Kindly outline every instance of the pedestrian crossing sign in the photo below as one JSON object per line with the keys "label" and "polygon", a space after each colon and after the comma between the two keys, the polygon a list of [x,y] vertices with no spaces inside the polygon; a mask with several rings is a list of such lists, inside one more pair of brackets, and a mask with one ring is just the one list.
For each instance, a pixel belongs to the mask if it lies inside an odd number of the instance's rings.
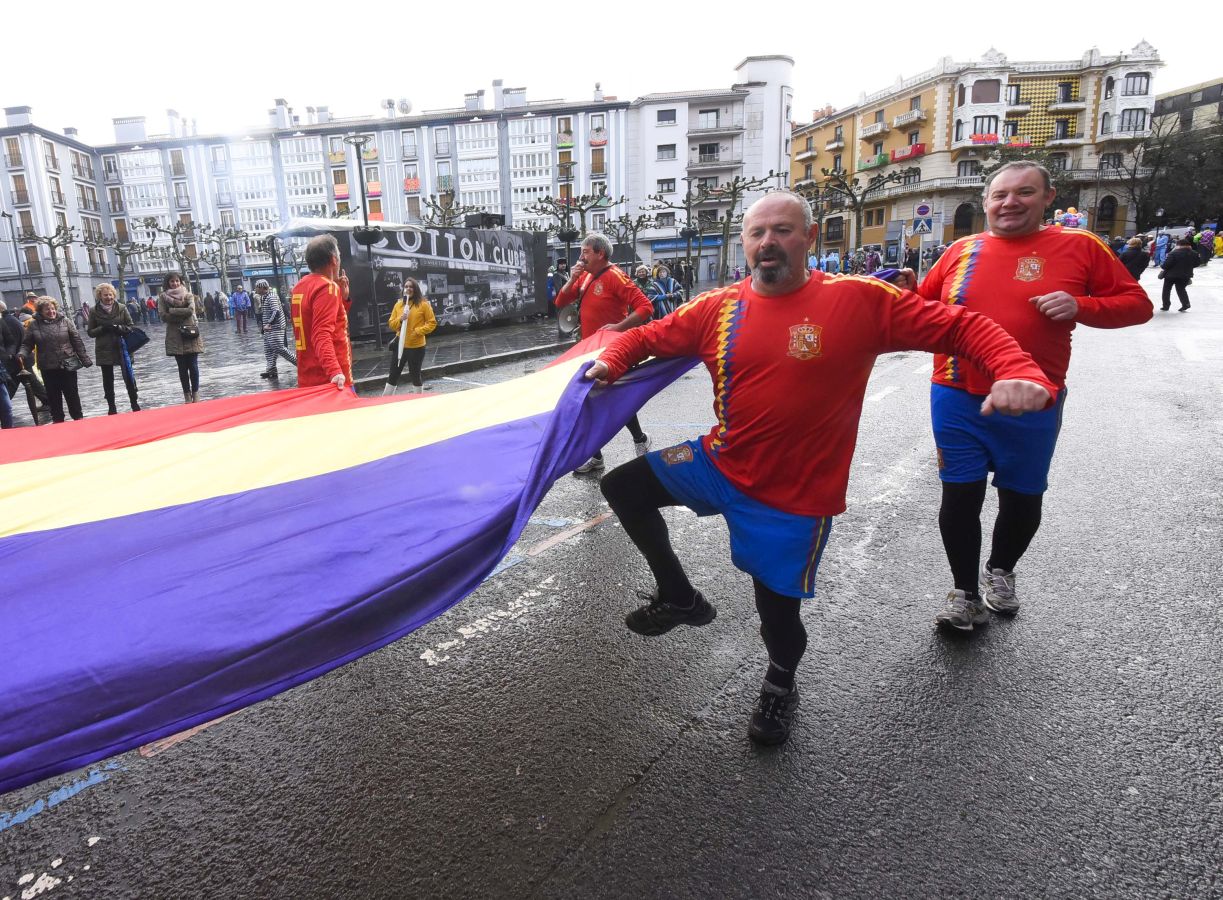
{"label": "pedestrian crossing sign", "polygon": [[921,234],[928,234],[932,233],[932,218],[927,217],[925,218],[917,218],[913,219],[913,226],[912,233],[916,235]]}

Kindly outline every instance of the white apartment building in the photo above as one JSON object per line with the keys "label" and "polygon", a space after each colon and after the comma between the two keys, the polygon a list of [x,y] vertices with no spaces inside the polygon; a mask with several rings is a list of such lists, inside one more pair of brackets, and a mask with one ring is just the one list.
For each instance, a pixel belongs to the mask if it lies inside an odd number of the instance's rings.
{"label": "white apartment building", "polygon": [[[413,114],[409,102],[385,100],[383,117],[335,118],[326,107],[308,107],[301,116],[283,99],[275,100],[267,125],[240,135],[200,135],[191,121],[169,109],[163,134],[151,134],[145,117],[114,118],[115,141],[96,147],[81,142],[72,128],[59,135],[34,124],[29,106],[8,108],[0,132],[7,189],[0,193],[0,292],[30,290],[59,296],[46,246],[24,238],[66,225],[85,233],[149,241],[164,249],[169,239],[143,226],[149,217],[165,228],[180,220],[242,229],[250,238],[230,245],[228,278],[201,265],[202,290],[274,274],[264,239],[293,218],[332,215],[419,224],[428,198],[441,198],[503,217],[507,228],[544,228],[554,221],[527,209],[542,198],[591,195],[629,196],[629,204],[591,213],[587,228],[602,228],[608,215],[638,214],[651,193],[684,195],[685,179],[712,184],[740,175],[778,174],[778,185],[788,181],[792,59],[771,56],[746,58],[736,69],[738,81],[728,89],[651,95],[632,102],[606,96],[597,85],[590,101],[527,101],[526,90],[494,83],[489,106],[483,90],[465,95],[463,107]],[[64,251],[67,301],[73,306],[91,295],[94,283],[116,277],[114,253],[74,244]],[[127,294],[154,293],[172,264],[162,253],[137,257],[125,274]],[[676,254],[662,247],[676,239],[678,225],[668,224],[642,236],[637,252],[645,259]],[[344,140],[365,137],[361,149]]]}

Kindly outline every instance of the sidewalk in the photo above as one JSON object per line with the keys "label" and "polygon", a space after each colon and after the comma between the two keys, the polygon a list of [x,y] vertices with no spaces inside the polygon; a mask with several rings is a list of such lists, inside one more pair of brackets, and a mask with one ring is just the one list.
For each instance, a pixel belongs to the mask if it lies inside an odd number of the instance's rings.
{"label": "sidewalk", "polygon": [[[544,318],[468,331],[428,337],[424,373],[425,380],[530,356],[558,356],[573,343],[558,336],[555,319]],[[235,334],[233,322],[199,322],[206,350],[200,357],[200,401],[298,386],[294,367],[282,359],[278,359],[279,382],[260,378],[266,366],[261,335],[253,322],[247,334]],[[140,325],[150,336],[150,342],[134,356],[140,406],[147,409],[183,403],[175,359],[165,355],[165,325]],[[353,369],[358,393],[381,391],[389,366],[389,352],[370,343],[355,343]],[[85,417],[107,415],[100,369],[97,365],[78,373],[79,392]],[[23,390],[13,400],[15,425],[22,428],[33,424]],[[121,378],[116,371],[116,405],[121,415],[131,412]],[[92,356],[95,341],[83,335]],[[39,417],[49,424],[49,411]]]}

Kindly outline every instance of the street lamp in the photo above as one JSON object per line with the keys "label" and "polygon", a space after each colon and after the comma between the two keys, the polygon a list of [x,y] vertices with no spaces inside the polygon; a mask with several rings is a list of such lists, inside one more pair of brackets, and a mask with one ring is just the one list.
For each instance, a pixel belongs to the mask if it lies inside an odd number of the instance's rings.
{"label": "street lamp", "polygon": [[384,238],[381,228],[371,228],[369,223],[368,202],[363,162],[364,147],[373,140],[369,135],[349,134],[343,138],[344,143],[357,148],[357,165],[362,202],[363,228],[355,229],[353,235],[355,241],[366,248],[370,280],[370,307],[374,321],[376,337],[380,347],[382,343],[381,314],[377,307],[376,292],[376,274],[373,262],[372,247]]}
{"label": "street lamp", "polygon": [[[13,221],[12,214],[7,210],[4,211],[0,215],[9,221],[9,239],[12,243],[12,264],[17,266],[17,280],[21,287],[22,296],[26,295],[26,276],[21,269],[21,256],[18,256],[17,249],[17,222]],[[1163,212],[1162,208],[1159,212]]]}

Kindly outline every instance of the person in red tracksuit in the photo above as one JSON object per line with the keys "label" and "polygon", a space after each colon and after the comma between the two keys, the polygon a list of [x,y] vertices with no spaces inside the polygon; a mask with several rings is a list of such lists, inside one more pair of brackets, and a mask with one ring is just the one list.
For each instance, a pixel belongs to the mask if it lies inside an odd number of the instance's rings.
{"label": "person in red tracksuit", "polygon": [[813,597],[816,571],[834,517],[845,510],[849,471],[868,380],[878,354],[913,349],[964,355],[994,376],[980,413],[1014,415],[1047,407],[1055,391],[1052,383],[1003,328],[981,314],[931,301],[874,278],[825,274],[807,269],[807,253],[818,231],[807,202],[790,191],[773,191],[751,206],[743,223],[743,243],[752,277],[738,284],[703,294],[665,318],[626,332],[593,363],[586,377],[610,383],[646,357],[699,357],[713,378],[715,425],[705,437],[647,454],[608,473],[601,483],[604,495],[653,572],[657,591],[625,619],[630,630],[646,636],[660,635],[679,625],[699,626],[712,622],[717,612],[689,580],[672,547],[660,507],[684,505],[701,515],[723,514],[729,527],[732,563],[751,576],[769,663],[748,735],[759,744],[780,744],[788,738],[798,697],[794,674],[808,639],[799,612],[802,598]]}
{"label": "person in red tracksuit", "polygon": [[[581,336],[587,338],[600,330],[625,331],[650,321],[654,311],[653,305],[636,284],[618,267],[610,263],[611,243],[603,234],[589,234],[582,243],[580,261],[574,266],[568,281],[557,295],[555,303],[558,310],[580,300]],[[638,418],[634,415],[626,425],[634,441],[636,455],[640,457],[650,450],[650,438],[641,428]],[[575,474],[584,475],[597,472],[605,468],[601,451],[575,469]]]}
{"label": "person in red tracksuit", "polygon": [[335,238],[329,235],[321,235],[310,240],[305,249],[305,260],[311,273],[296,284],[292,293],[291,308],[298,363],[298,385],[304,387],[330,383],[340,390],[352,385],[352,358],[347,313],[351,305],[348,278],[341,268],[339,248]]}

